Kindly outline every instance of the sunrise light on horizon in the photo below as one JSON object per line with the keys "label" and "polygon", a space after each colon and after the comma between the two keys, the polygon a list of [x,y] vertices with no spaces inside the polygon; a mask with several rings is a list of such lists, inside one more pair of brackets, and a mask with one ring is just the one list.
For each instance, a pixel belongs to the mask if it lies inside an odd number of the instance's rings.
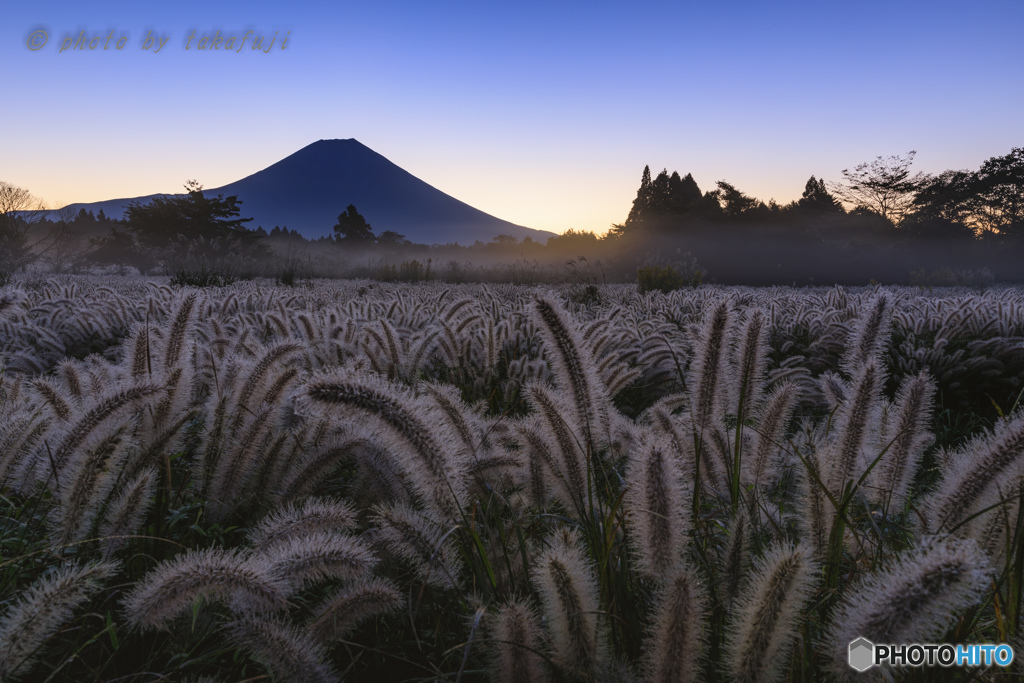
{"label": "sunrise light on horizon", "polygon": [[[855,7],[806,2],[653,3],[629,7],[619,3],[410,3],[267,5],[184,2],[153,7],[125,2],[45,2],[7,8],[0,32],[0,59],[7,67],[0,178],[32,192],[50,206],[179,191],[189,178],[213,189],[255,173],[319,139],[354,138],[414,175],[471,206],[519,225],[560,233],[569,228],[602,232],[627,216],[645,165],[692,174],[705,192],[724,179],[751,196],[784,203],[798,198],[809,175],[840,181],[842,169],[876,158],[917,150],[914,171],[971,169],[1024,143],[1024,94],[1017,85],[1024,62],[1021,3],[985,0],[970,6],[949,2],[859,2]],[[198,47],[202,39],[223,38],[217,49]]]}

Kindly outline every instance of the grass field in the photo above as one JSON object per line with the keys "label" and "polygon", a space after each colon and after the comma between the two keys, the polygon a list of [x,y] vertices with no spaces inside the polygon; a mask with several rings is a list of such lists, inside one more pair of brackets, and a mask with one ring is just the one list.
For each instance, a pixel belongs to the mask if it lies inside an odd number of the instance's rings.
{"label": "grass field", "polygon": [[[859,676],[847,664],[847,643],[862,636],[876,643],[1012,643],[1024,658],[1024,411],[1024,290],[700,287],[640,295],[635,285],[541,287],[311,280],[290,288],[259,280],[201,289],[170,287],[164,278],[16,278],[0,290],[0,679],[31,681],[281,680],[714,681],[884,680],[880,668]],[[1009,668],[895,670],[903,680],[1020,680],[1021,664]]]}

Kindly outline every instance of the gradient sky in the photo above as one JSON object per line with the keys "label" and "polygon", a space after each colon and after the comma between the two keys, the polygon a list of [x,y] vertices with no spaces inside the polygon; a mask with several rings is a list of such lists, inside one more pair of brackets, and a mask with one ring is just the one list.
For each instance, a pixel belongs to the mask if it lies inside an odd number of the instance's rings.
{"label": "gradient sky", "polygon": [[[402,2],[344,3],[251,2],[5,2],[0,35],[5,101],[0,108],[0,179],[28,189],[51,205],[178,191],[192,177],[210,189],[250,175],[319,138],[355,138],[438,189],[489,213],[522,225],[559,232],[572,228],[601,232],[627,216],[644,166],[692,173],[703,191],[723,178],[748,194],[782,203],[798,198],[810,174],[839,181],[843,169],[874,158],[918,150],[914,169],[936,173],[949,168],[975,169],[985,160],[1024,145],[1024,4],[1021,0],[816,2],[585,2]],[[279,34],[271,53],[185,50],[185,39],[195,34]],[[124,49],[59,51],[66,35],[128,36]],[[140,47],[148,32],[169,37],[160,54]],[[32,52],[26,43],[36,29],[50,34],[46,47]],[[277,49],[285,32],[290,32],[286,50]]]}

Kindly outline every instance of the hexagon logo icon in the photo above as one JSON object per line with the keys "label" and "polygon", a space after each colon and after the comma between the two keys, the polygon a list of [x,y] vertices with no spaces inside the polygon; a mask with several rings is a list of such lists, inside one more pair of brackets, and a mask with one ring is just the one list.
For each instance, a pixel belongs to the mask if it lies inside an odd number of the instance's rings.
{"label": "hexagon logo icon", "polygon": [[863,672],[874,666],[874,644],[865,638],[861,637],[849,643],[849,649],[848,660],[851,667],[859,672]]}

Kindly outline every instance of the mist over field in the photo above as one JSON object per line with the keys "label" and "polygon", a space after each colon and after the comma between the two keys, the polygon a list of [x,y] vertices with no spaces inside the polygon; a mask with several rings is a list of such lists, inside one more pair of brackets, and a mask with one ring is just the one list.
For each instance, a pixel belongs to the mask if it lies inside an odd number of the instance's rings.
{"label": "mist over field", "polygon": [[842,182],[809,177],[800,199],[784,205],[750,196],[723,179],[703,192],[691,174],[643,171],[636,196],[624,219],[602,234],[571,229],[556,235],[519,226],[483,213],[431,187],[355,140],[321,140],[246,178],[211,191],[190,180],[180,195],[159,195],[64,207],[56,211],[35,210],[31,192],[5,182],[0,187],[0,271],[81,272],[201,273],[223,278],[273,276],[286,281],[323,277],[414,281],[438,279],[452,283],[477,281],[538,282],[638,282],[646,290],[643,273],[661,268],[675,282],[759,285],[890,284],[983,286],[1024,281],[1024,147],[985,161],[977,171],[946,171],[936,176],[912,171],[915,152],[874,159],[843,171]]}

